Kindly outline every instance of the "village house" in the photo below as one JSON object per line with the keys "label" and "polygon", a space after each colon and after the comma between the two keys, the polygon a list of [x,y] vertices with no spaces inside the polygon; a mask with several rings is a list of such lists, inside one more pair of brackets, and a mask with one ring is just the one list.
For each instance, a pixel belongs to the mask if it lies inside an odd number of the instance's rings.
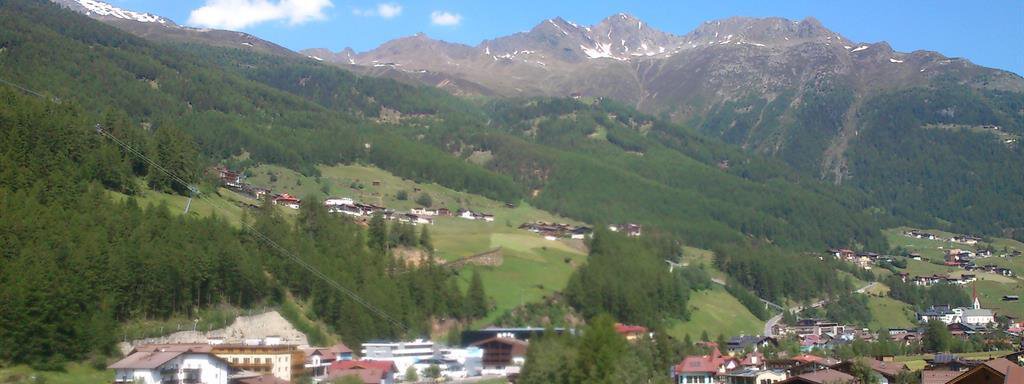
{"label": "village house", "polygon": [[741,335],[729,339],[727,343],[727,351],[731,354],[748,350],[755,352],[769,345],[778,346],[778,340],[772,337],[767,337],[747,335]]}
{"label": "village house", "polygon": [[881,361],[876,359],[866,358],[862,358],[856,361],[845,361],[835,366],[834,369],[853,375],[853,366],[856,362],[860,362],[870,368],[875,382],[879,384],[885,384],[896,383],[897,377],[910,371],[905,364],[892,361]]}
{"label": "village house", "polygon": [[330,365],[337,361],[347,361],[353,359],[353,355],[352,350],[342,343],[329,347],[309,347],[300,349],[305,355],[304,366],[310,377],[315,381],[320,381],[326,379]]}
{"label": "village house", "polygon": [[487,222],[492,222],[495,220],[494,215],[486,213],[475,212],[468,210],[461,209],[456,212],[456,216],[464,219],[473,220],[481,220]]}
{"label": "village house", "polygon": [[489,339],[478,341],[471,345],[483,350],[482,367],[482,373],[485,375],[507,375],[519,373],[524,364],[528,346],[528,342],[513,338],[499,337],[494,337]]}
{"label": "village house", "polygon": [[439,349],[432,341],[428,340],[417,339],[412,341],[404,341],[394,342],[377,340],[368,342],[362,344],[361,356],[365,359],[369,360],[384,361],[389,361],[394,363],[399,372],[404,372],[419,360],[436,357],[439,353]]}
{"label": "village house", "polygon": [[274,337],[268,337],[264,340],[248,340],[242,344],[223,344],[211,345],[212,353],[228,362],[231,368],[263,374],[269,374],[283,380],[292,381],[303,375],[305,371],[305,354],[294,345],[279,344],[279,339]]}
{"label": "village house", "polygon": [[373,360],[346,360],[333,362],[328,369],[328,374],[326,379],[330,381],[340,380],[347,376],[356,376],[365,384],[394,384],[399,370],[393,361]]}
{"label": "village house", "polygon": [[286,193],[282,193],[272,197],[272,204],[277,205],[284,206],[293,209],[299,209],[301,204],[301,200],[290,195]]}
{"label": "village house", "polygon": [[736,369],[740,366],[740,361],[733,357],[721,353],[716,345],[708,355],[693,355],[687,356],[678,364],[673,367],[673,378],[675,383],[680,384],[710,384],[718,382],[717,378],[721,375]]}
{"label": "village house", "polygon": [[649,331],[646,327],[634,325],[627,325],[620,323],[615,323],[615,331],[624,337],[628,342],[634,343],[641,339],[651,337]]}
{"label": "village house", "polygon": [[612,224],[608,226],[608,229],[613,232],[620,232],[624,234],[629,237],[638,237],[642,235],[642,226],[638,224],[628,223],[623,224]]}
{"label": "village house", "polygon": [[840,371],[828,369],[811,372],[792,377],[778,383],[781,384],[854,384],[858,383],[855,377],[846,373]]}
{"label": "village house", "polygon": [[788,377],[783,370],[764,370],[753,368],[742,368],[722,375],[725,384],[774,384],[784,380]]}
{"label": "village house", "polygon": [[918,239],[937,240],[942,240],[939,237],[931,233],[921,231],[917,230],[911,230],[903,233],[905,236]]}
{"label": "village house", "polygon": [[986,326],[995,322],[994,313],[988,309],[981,308],[980,302],[975,291],[972,307],[966,308],[961,307],[953,308],[948,305],[939,305],[930,307],[924,311],[917,314],[918,320],[923,323],[927,322],[934,319],[941,321],[946,324],[961,323],[974,326],[980,325]]}
{"label": "village house", "polygon": [[971,384],[980,383],[1013,384],[1024,383],[1024,367],[1004,358],[996,358],[974,367],[967,371],[962,373],[945,384]]}
{"label": "village house", "polygon": [[957,243],[968,245],[974,245],[979,243],[983,239],[973,236],[962,235],[958,236],[951,237],[951,241]]}
{"label": "village house", "polygon": [[212,353],[210,345],[202,344],[177,344],[179,345],[141,346],[133,350],[128,356],[112,364],[108,368],[114,370],[114,383],[150,384],[177,383],[194,383],[227,384],[230,371],[228,362]]}

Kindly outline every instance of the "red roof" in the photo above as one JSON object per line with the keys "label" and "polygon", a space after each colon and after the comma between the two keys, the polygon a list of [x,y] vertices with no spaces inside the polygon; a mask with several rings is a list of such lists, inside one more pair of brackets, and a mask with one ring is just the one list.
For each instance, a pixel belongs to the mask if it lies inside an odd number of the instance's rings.
{"label": "red roof", "polygon": [[647,333],[648,331],[647,327],[632,325],[627,325],[620,323],[615,323],[615,331],[620,334],[637,333]]}
{"label": "red roof", "polygon": [[301,200],[297,198],[286,193],[282,193],[282,194],[275,196],[274,199],[276,201],[299,202]]}
{"label": "red roof", "polygon": [[385,372],[389,371],[394,372],[398,371],[394,362],[390,361],[360,360],[347,360],[345,361],[337,361],[331,364],[327,370],[331,373],[349,370],[362,370],[373,369]]}
{"label": "red roof", "polygon": [[685,357],[682,362],[675,366],[674,370],[677,374],[682,373],[717,373],[721,367],[727,364],[731,361],[738,363],[738,360],[729,356],[722,355],[719,349],[715,346],[709,355],[698,356],[694,355]]}
{"label": "red roof", "polygon": [[824,361],[824,358],[818,356],[806,354],[803,354],[795,356],[790,360],[798,361],[804,363],[816,362],[820,362]]}

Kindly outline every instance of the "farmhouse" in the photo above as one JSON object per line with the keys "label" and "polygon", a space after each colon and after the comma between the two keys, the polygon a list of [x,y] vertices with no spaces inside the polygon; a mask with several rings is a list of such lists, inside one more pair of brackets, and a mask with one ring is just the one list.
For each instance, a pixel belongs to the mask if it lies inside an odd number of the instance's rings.
{"label": "farmhouse", "polygon": [[315,380],[322,380],[326,378],[328,374],[328,369],[335,361],[347,361],[353,359],[353,355],[352,350],[342,343],[329,347],[312,347],[302,348],[302,351],[305,355],[305,360],[304,367],[311,377]]}
{"label": "farmhouse", "polygon": [[301,200],[290,195],[286,193],[275,195],[272,199],[272,203],[275,205],[279,205],[287,207],[293,209],[299,209],[301,204]]}
{"label": "farmhouse", "polygon": [[483,357],[482,361],[483,369],[483,374],[491,374],[506,375],[518,373],[521,367],[525,362],[525,358],[528,346],[528,342],[512,338],[494,337],[489,339],[478,341],[471,345],[483,349]]}
{"label": "farmhouse", "polygon": [[623,233],[627,236],[632,237],[637,237],[641,236],[642,232],[642,226],[638,224],[628,223],[624,224],[612,224],[608,226],[608,229],[613,232],[619,232]]}
{"label": "farmhouse", "polygon": [[228,384],[229,368],[228,362],[213,354],[209,345],[201,344],[180,344],[176,345],[152,346],[138,347],[126,357],[107,367],[115,371],[114,383],[132,383],[155,384],[170,382],[198,382],[216,384]]}

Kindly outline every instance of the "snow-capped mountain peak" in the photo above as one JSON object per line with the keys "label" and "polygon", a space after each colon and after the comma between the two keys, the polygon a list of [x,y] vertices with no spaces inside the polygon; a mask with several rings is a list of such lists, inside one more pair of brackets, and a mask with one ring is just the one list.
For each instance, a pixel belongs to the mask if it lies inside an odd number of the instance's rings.
{"label": "snow-capped mountain peak", "polygon": [[108,3],[96,0],[53,0],[54,2],[90,16],[106,17],[129,20],[146,23],[171,24],[175,24],[168,19],[150,13],[136,12],[120,8]]}

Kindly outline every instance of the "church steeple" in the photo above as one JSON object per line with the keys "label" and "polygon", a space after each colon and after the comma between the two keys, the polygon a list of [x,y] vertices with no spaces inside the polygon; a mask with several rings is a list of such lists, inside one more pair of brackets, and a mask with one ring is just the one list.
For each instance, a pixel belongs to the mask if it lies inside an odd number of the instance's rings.
{"label": "church steeple", "polygon": [[978,310],[976,309],[981,309],[980,301],[979,301],[976,288],[976,284],[972,284],[973,298],[973,309]]}

